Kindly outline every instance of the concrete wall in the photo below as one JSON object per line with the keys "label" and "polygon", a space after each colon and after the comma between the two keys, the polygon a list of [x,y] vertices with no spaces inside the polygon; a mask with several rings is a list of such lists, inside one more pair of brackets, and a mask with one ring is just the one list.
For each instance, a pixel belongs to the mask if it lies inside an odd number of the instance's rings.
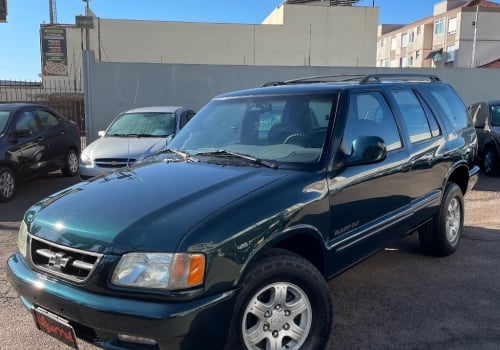
{"label": "concrete wall", "polygon": [[[284,4],[278,7],[264,20],[263,24],[226,24],[104,19],[94,18],[94,28],[89,30],[90,49],[94,51],[96,59],[101,62],[125,62],[227,65],[300,66],[375,66],[376,51],[378,8],[368,7],[294,5]],[[73,26],[65,26],[67,35],[68,64],[70,73],[68,77],[48,77],[43,79],[51,80],[66,79],[72,80],[81,78],[81,55],[86,43],[85,31]]]}
{"label": "concrete wall", "polygon": [[88,63],[88,69],[84,69],[86,78],[85,91],[86,117],[88,141],[95,140],[98,130],[103,130],[118,113],[134,107],[157,105],[185,105],[198,110],[213,97],[223,92],[260,86],[265,82],[320,75],[358,73],[356,74],[381,73],[417,73],[437,75],[444,81],[453,85],[467,105],[479,100],[500,98],[497,85],[500,78],[500,69],[409,69],[337,67],[309,67],[213,65],[196,65],[147,63],[112,63],[94,62],[92,51],[88,56],[84,56],[84,61]]}

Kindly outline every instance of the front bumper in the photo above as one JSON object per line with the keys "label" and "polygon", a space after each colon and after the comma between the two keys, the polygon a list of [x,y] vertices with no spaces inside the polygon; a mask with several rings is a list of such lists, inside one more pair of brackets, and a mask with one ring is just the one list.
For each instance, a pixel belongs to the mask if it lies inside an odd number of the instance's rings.
{"label": "front bumper", "polygon": [[[28,267],[18,252],[7,260],[7,269],[10,282],[17,292],[26,308],[31,311],[37,306],[41,307],[69,321],[75,330],[77,337],[105,349],[170,349],[223,349],[236,295],[234,290],[222,294],[181,302],[170,302],[116,297],[98,294],[39,275]],[[122,334],[153,339],[158,343],[154,346],[120,341],[117,334]]]}

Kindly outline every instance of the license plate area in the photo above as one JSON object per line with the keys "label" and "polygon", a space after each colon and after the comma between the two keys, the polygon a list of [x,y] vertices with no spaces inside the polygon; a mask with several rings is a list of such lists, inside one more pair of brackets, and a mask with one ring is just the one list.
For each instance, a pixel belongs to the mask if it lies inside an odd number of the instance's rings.
{"label": "license plate area", "polygon": [[71,347],[71,348],[78,349],[78,346],[75,333],[73,328],[68,321],[37,306],[33,311],[33,315],[37,328],[43,332],[53,337]]}

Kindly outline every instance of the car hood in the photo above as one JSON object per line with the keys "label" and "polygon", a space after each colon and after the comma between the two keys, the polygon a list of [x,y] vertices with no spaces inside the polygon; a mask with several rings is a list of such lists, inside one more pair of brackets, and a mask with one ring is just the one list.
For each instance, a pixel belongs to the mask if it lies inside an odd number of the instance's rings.
{"label": "car hood", "polygon": [[129,158],[139,160],[147,156],[157,152],[164,148],[165,148],[166,138],[164,137],[121,137],[105,136],[94,141],[86,147],[83,152],[92,159],[107,158]]}
{"label": "car hood", "polygon": [[142,163],[129,169],[116,171],[70,187],[43,200],[31,207],[25,214],[25,219],[30,225],[30,233],[55,243],[75,248],[109,254],[122,254],[127,251],[174,251],[183,237],[194,227],[221,209],[242,197],[285,176],[287,172],[255,167],[230,167],[205,163],[167,162],[158,161]]}

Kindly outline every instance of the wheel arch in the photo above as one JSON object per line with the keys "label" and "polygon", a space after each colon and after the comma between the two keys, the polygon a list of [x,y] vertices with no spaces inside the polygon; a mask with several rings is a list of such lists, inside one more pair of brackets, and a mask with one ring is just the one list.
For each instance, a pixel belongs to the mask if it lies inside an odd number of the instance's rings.
{"label": "wheel arch", "polygon": [[444,188],[446,188],[446,185],[450,182],[456,183],[460,188],[462,191],[462,195],[466,193],[468,187],[469,175],[468,167],[464,164],[459,164],[451,170],[444,185]]}
{"label": "wheel arch", "polygon": [[287,230],[275,236],[275,238],[259,249],[259,251],[250,258],[244,269],[246,271],[241,276],[241,280],[248,270],[250,270],[255,262],[280,250],[295,254],[304,258],[313,264],[324,277],[325,273],[325,250],[324,245],[321,239],[321,235],[316,228],[306,226]]}

